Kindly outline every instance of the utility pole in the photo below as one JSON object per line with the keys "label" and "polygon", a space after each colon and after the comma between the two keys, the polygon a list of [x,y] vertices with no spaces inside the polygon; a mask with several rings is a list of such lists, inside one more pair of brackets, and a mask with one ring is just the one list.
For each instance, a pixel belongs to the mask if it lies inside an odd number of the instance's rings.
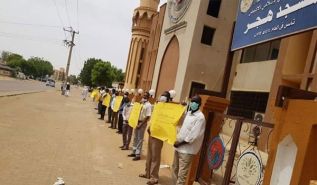
{"label": "utility pole", "polygon": [[73,46],[75,46],[74,42],[75,36],[75,34],[79,34],[78,30],[76,33],[75,29],[74,31],[72,27],[69,27],[69,29],[65,29],[64,27],[64,31],[70,32],[72,36],[72,40],[71,41],[65,40],[64,41],[64,42],[66,46],[70,47],[67,63],[66,70],[66,83],[68,79],[69,70],[71,59],[72,54]]}

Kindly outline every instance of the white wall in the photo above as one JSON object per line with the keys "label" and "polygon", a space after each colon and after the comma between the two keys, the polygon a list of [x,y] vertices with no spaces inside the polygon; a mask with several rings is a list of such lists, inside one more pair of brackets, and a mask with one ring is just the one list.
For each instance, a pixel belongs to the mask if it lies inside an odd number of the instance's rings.
{"label": "white wall", "polygon": [[270,60],[272,61],[255,62],[238,64],[236,70],[236,75],[234,78],[233,85],[231,90],[236,91],[251,91],[266,92],[270,92],[270,90],[272,82],[276,64],[277,60]]}

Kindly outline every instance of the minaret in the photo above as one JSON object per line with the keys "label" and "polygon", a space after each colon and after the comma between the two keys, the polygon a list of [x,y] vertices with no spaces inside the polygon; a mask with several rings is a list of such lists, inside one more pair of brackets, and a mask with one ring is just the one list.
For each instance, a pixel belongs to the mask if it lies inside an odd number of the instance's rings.
{"label": "minaret", "polygon": [[160,0],[140,0],[140,6],[134,10],[132,22],[132,36],[128,58],[126,69],[125,87],[123,88],[129,89],[133,89],[137,88],[140,78],[141,68],[145,58],[149,41],[150,34],[153,17],[157,12]]}

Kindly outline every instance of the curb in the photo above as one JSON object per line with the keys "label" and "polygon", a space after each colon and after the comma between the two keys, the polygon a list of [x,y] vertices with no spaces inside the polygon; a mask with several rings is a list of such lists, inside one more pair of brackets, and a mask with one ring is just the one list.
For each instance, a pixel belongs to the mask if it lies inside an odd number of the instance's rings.
{"label": "curb", "polygon": [[47,91],[32,91],[30,92],[19,92],[10,94],[6,94],[2,95],[0,93],[0,98],[7,97],[17,96],[21,95],[32,94],[45,92]]}

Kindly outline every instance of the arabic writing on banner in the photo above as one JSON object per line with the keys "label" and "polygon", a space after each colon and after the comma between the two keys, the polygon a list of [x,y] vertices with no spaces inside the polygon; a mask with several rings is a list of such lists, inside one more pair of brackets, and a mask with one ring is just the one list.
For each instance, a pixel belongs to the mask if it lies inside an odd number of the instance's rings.
{"label": "arabic writing on banner", "polygon": [[129,124],[132,128],[136,128],[136,127],[138,123],[139,118],[142,108],[142,104],[135,102],[133,105],[130,115],[128,122]]}
{"label": "arabic writing on banner", "polygon": [[185,110],[186,107],[183,106],[179,104],[168,103],[164,103],[160,102],[161,103],[157,103],[154,107],[154,110],[151,117],[151,125],[150,129],[151,133],[151,136],[166,142],[172,145],[175,143],[176,139],[176,127]]}
{"label": "arabic writing on banner", "polygon": [[123,96],[116,96],[115,99],[114,105],[113,112],[118,112],[120,108],[123,98]]}
{"label": "arabic writing on banner", "polygon": [[235,50],[252,45],[263,42],[311,29],[317,28],[317,0],[246,0],[240,0],[240,3],[238,7],[238,13],[231,49]]}
{"label": "arabic writing on banner", "polygon": [[103,101],[103,105],[107,107],[111,106],[110,105],[111,96],[108,94],[106,94],[104,100]]}

